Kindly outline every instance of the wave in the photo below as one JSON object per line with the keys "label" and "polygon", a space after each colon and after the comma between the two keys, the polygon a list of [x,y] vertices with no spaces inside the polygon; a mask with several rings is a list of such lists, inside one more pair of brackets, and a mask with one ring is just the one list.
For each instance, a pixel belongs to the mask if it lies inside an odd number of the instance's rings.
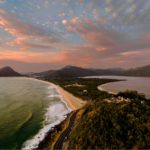
{"label": "wave", "polygon": [[54,94],[52,94],[47,97],[54,98],[59,98],[65,105],[67,109],[62,108],[62,104],[61,103],[57,103],[53,105],[50,105],[47,109],[45,116],[45,121],[43,123],[43,128],[39,130],[39,132],[31,139],[30,139],[24,143],[22,148],[23,150],[34,149],[38,148],[39,143],[44,140],[45,137],[50,130],[55,126],[61,123],[61,122],[68,116],[66,115],[72,111],[68,106],[63,97],[64,96],[61,96],[58,90],[51,85],[47,88],[50,90],[54,90],[57,92]]}

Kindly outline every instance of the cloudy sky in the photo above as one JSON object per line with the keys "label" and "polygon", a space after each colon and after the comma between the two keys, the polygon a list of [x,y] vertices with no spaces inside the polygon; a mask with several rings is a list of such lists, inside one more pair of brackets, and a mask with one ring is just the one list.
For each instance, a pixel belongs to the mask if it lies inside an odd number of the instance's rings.
{"label": "cloudy sky", "polygon": [[150,64],[150,0],[0,0],[0,67],[7,65],[9,65],[21,72],[34,71],[40,71],[50,69],[54,69],[62,67],[66,65],[73,65],[85,67],[104,68],[112,68],[119,67],[128,68]]}

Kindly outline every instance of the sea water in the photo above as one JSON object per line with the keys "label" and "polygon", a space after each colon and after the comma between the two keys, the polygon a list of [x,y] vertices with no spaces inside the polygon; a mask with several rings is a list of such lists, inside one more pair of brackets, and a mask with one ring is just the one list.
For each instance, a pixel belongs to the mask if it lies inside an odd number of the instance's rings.
{"label": "sea water", "polygon": [[66,114],[71,110],[68,108],[66,103],[64,103],[63,98],[53,86],[45,82],[33,79],[20,77],[18,78],[5,78],[1,77],[0,80],[0,149],[28,149],[37,148],[39,142],[43,140],[47,132],[55,125],[59,123],[64,119]]}

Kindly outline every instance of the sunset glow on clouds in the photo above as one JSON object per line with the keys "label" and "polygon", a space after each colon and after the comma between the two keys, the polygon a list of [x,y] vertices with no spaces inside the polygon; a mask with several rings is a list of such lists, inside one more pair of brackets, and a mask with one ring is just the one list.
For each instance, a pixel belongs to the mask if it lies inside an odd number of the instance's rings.
{"label": "sunset glow on clouds", "polygon": [[[58,0],[31,0],[27,1],[23,0],[0,0],[0,67],[3,65],[12,65],[17,69],[21,71],[41,71],[45,69],[58,68],[67,65],[74,65],[86,67],[102,68],[119,67],[132,67],[150,64],[150,14],[150,0],[144,0],[140,1],[134,0]],[[16,64],[20,62],[20,66]],[[40,67],[34,67],[38,65]],[[43,68],[44,65],[47,66]]]}

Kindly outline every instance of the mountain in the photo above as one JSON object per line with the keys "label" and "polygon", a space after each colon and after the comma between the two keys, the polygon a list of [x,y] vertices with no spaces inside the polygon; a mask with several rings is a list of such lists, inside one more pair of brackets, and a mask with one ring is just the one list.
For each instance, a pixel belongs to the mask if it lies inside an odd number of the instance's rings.
{"label": "mountain", "polygon": [[30,76],[44,77],[53,78],[58,78],[75,77],[80,77],[91,76],[108,75],[116,75],[121,76],[119,75],[126,76],[135,76],[150,77],[150,65],[148,66],[140,67],[132,69],[125,70],[120,68],[105,69],[101,69],[85,68],[73,66],[66,66],[58,70],[50,70],[43,72],[39,73],[35,73]]}
{"label": "mountain", "polygon": [[52,76],[61,77],[79,77],[88,76],[96,74],[96,72],[94,70],[88,69],[83,68],[74,66],[67,66],[61,69],[51,73]]}
{"label": "mountain", "polygon": [[146,65],[148,66],[133,68],[135,69],[130,69],[125,72],[124,75],[129,76],[137,76],[146,77],[150,77],[150,65]]}
{"label": "mountain", "polygon": [[8,67],[1,68],[0,71],[0,77],[7,77],[11,76],[9,77],[14,76],[12,77],[16,76],[20,76],[22,75],[12,69],[11,67],[7,66]]}
{"label": "mountain", "polygon": [[42,76],[46,77],[57,78],[62,77],[60,78],[64,77],[62,78],[69,77],[80,77],[89,76],[104,75],[119,75],[121,74],[123,70],[121,69],[97,69],[85,68],[73,66],[66,66],[61,69],[57,70],[51,70],[39,73],[34,74],[34,75],[44,77]]}
{"label": "mountain", "polygon": [[58,70],[51,70],[40,73],[40,74],[44,76],[48,76],[53,78],[57,78],[61,77],[65,78],[66,77],[80,77],[94,75],[96,74],[94,70],[88,69],[83,68],[74,66],[66,66]]}
{"label": "mountain", "polygon": [[98,76],[99,75],[120,75],[124,74],[125,70],[120,68],[111,68],[109,69],[95,69],[95,70]]}

